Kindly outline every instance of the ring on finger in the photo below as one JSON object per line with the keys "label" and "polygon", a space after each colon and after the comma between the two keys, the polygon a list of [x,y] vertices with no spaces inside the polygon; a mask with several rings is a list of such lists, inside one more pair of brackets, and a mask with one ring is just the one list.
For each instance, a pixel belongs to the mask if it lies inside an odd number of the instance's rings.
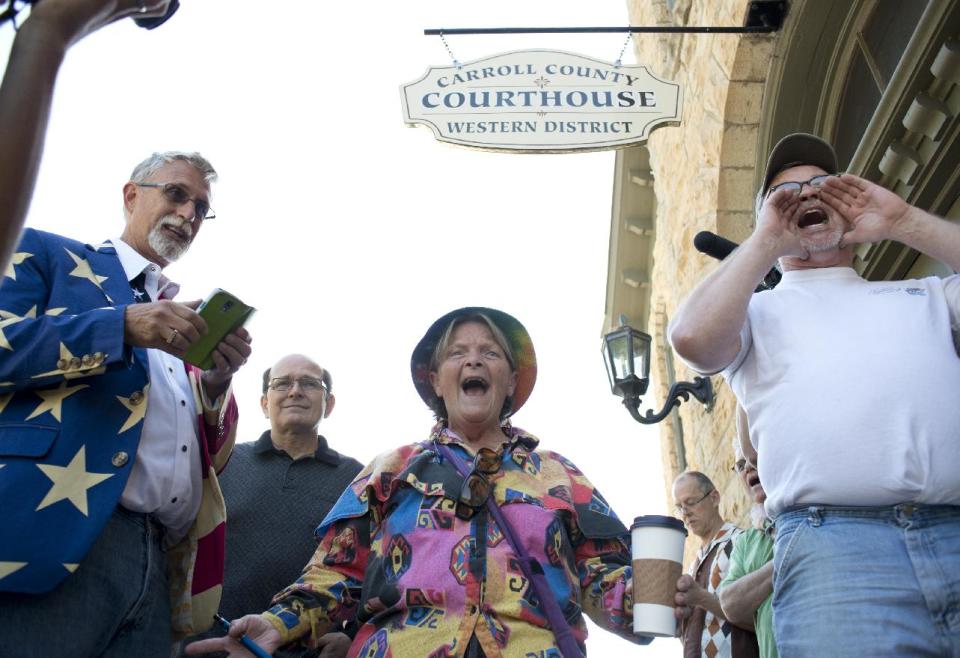
{"label": "ring on finger", "polygon": [[170,335],[166,340],[166,344],[168,345],[172,345],[173,343],[179,335],[179,331],[177,329],[173,329],[172,333]]}

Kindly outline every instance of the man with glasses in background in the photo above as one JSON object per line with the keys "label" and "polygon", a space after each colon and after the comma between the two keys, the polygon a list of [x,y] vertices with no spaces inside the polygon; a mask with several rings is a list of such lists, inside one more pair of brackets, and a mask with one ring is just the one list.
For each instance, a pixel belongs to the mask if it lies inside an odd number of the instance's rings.
{"label": "man with glasses in background", "polygon": [[[273,595],[297,578],[317,547],[314,531],[347,486],[362,469],[361,463],[330,448],[326,439],[317,433],[320,422],[331,414],[336,403],[330,372],[306,356],[293,354],[283,357],[263,373],[261,408],[271,427],[254,442],[238,444],[221,481],[230,521],[227,536],[226,569],[220,613],[229,620],[269,608]],[[329,633],[319,639],[323,658],[346,655],[351,639],[342,633]],[[288,650],[280,650],[276,655],[298,655]],[[220,636],[220,632],[189,639]]]}
{"label": "man with glasses in background", "polygon": [[758,656],[756,636],[750,631],[739,628],[725,619],[716,590],[727,572],[734,539],[743,531],[730,522],[725,522],[719,511],[720,496],[712,481],[701,472],[687,471],[676,477],[672,489],[676,515],[683,519],[687,529],[701,540],[701,547],[687,573],[678,579],[676,601],[681,621],[679,633],[684,645],[684,658],[752,658]]}
{"label": "man with glasses in background", "polygon": [[[779,656],[960,655],[960,416],[956,399],[960,384],[960,278],[956,275],[901,281],[867,281],[854,269],[855,253],[868,243],[893,240],[943,263],[955,272],[960,268],[960,226],[911,205],[882,186],[839,170],[833,147],[816,136],[798,133],[784,137],[773,149],[764,171],[754,232],[694,289],[674,315],[669,336],[678,354],[700,373],[722,372],[750,421],[750,436],[759,454],[758,470],[766,492],[765,510],[776,522],[773,608]],[[754,294],[753,289],[777,260],[785,273],[775,290]],[[912,262],[912,255],[897,267],[904,272]]]}
{"label": "man with glasses in background", "polygon": [[217,173],[198,153],[154,153],[138,165],[123,188],[124,229],[121,237],[96,246],[27,228],[0,288],[0,518],[0,644],[19,656],[169,656],[175,638],[209,628],[218,604],[222,579],[225,512],[216,479],[233,447],[237,409],[230,390],[231,378],[251,354],[249,334],[242,328],[228,335],[212,352],[214,367],[203,371],[182,361],[185,351],[208,330],[194,303],[173,302],[178,288],[161,271],[184,254],[210,217],[210,185]]}

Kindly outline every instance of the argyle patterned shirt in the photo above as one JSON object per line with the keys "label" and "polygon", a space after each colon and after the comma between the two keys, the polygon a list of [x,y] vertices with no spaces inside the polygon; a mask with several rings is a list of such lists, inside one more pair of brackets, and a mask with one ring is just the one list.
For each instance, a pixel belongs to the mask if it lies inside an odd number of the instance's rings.
{"label": "argyle patterned shirt", "polygon": [[[746,631],[715,615],[711,611],[697,607],[682,626],[681,633],[684,643],[684,658],[751,658],[758,655],[756,639],[752,632]],[[687,573],[712,595],[717,596],[719,587],[730,567],[730,558],[733,548],[733,540],[744,531],[731,523],[726,521],[711,541],[702,546]]]}

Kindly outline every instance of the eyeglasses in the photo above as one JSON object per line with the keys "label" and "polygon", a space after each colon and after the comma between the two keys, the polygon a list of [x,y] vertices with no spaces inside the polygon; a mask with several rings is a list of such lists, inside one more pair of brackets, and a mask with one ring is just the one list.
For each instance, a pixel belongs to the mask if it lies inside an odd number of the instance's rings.
{"label": "eyeglasses", "polygon": [[140,187],[156,188],[160,189],[167,199],[178,206],[190,201],[194,204],[194,219],[208,220],[216,217],[215,213],[205,200],[190,197],[187,191],[179,185],[174,183],[135,183]]}
{"label": "eyeglasses", "polygon": [[800,193],[804,185],[814,188],[820,188],[829,178],[839,176],[839,174],[826,174],[815,176],[808,180],[800,182],[796,181],[788,181],[769,187],[765,196],[768,197],[776,191],[780,189],[784,189],[789,190],[796,195]]}
{"label": "eyeglasses", "polygon": [[704,500],[715,490],[711,489],[701,497],[695,501],[686,503],[682,502],[678,504],[674,507],[674,511],[678,517],[687,513]]}
{"label": "eyeglasses", "polygon": [[740,459],[735,462],[733,469],[738,474],[743,472],[747,468],[747,464],[745,459]]}
{"label": "eyeglasses", "polygon": [[468,520],[481,508],[485,505],[492,489],[492,484],[486,476],[495,474],[499,471],[501,464],[501,453],[488,448],[480,448],[474,459],[473,468],[464,480],[455,511],[457,517],[463,520]]}
{"label": "eyeglasses", "polygon": [[305,376],[296,379],[284,378],[275,378],[270,381],[268,385],[269,389],[279,392],[286,392],[293,388],[294,384],[299,385],[301,391],[305,392],[314,393],[321,391],[327,392],[326,386],[322,380],[313,377]]}

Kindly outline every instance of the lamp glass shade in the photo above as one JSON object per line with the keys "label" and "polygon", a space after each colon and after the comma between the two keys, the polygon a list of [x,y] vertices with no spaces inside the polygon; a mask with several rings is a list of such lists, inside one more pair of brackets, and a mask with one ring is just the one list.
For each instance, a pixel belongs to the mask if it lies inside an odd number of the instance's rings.
{"label": "lamp glass shade", "polygon": [[649,361],[651,340],[650,336],[629,326],[623,326],[604,336],[604,356],[609,382],[614,393],[618,393],[618,388],[625,380],[647,380],[649,376]]}

